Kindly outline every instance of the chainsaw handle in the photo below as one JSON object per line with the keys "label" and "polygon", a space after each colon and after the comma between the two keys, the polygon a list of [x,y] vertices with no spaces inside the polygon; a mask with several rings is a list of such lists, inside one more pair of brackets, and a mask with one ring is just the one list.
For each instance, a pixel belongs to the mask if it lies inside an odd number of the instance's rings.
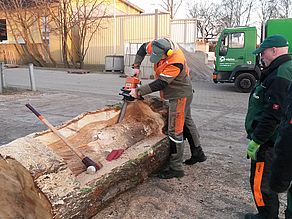
{"label": "chainsaw handle", "polygon": [[130,90],[124,89],[124,86],[121,90],[123,93],[119,93],[119,95],[123,95],[124,92],[125,93],[130,93],[132,91]]}
{"label": "chainsaw handle", "polygon": [[139,96],[135,99],[140,100],[144,100],[143,96]]}
{"label": "chainsaw handle", "polygon": [[124,92],[118,94],[121,95],[127,100],[130,101],[134,101],[135,99],[139,100],[143,100],[145,99],[141,96],[137,96],[139,97],[135,98],[128,93],[129,91],[130,93],[130,91],[122,89],[120,89]]}
{"label": "chainsaw handle", "polygon": [[32,106],[28,103],[24,105],[31,110],[37,117],[40,117],[42,115],[40,113],[36,111],[37,110],[32,107],[34,106]]}

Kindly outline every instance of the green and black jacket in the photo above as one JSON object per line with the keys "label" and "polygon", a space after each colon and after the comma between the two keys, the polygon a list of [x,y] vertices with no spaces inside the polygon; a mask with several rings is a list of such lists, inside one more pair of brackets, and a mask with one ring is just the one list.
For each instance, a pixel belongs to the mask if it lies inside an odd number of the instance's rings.
{"label": "green and black jacket", "polygon": [[245,127],[247,132],[248,138],[253,140],[259,144],[265,144],[273,147],[275,141],[278,133],[278,127],[279,123],[280,123],[284,99],[287,97],[288,89],[289,85],[292,80],[292,61],[290,55],[282,55],[274,60],[262,73],[260,79],[253,90],[250,95],[249,100],[248,110],[245,122]]}
{"label": "green and black jacket", "polygon": [[292,180],[292,83],[290,86],[288,97],[285,102],[284,107],[284,114],[282,117],[281,122],[279,128],[279,134],[276,140],[274,157],[272,167],[272,172],[270,184],[272,189],[277,192],[283,192],[288,189],[289,185]]}

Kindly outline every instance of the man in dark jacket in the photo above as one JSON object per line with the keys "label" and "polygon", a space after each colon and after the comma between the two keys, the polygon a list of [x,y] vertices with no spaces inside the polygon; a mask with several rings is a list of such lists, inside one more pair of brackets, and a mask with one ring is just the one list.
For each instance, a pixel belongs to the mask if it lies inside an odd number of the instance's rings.
{"label": "man in dark jacket", "polygon": [[282,193],[288,190],[287,199],[287,208],[285,212],[285,219],[292,219],[292,189],[291,185],[292,181],[292,83],[290,86],[288,97],[285,102],[284,106],[285,106],[284,110],[285,114],[282,117],[281,122],[279,128],[279,134],[276,140],[274,153],[274,157],[272,167],[272,172],[270,182],[270,186],[272,190],[278,193]]}
{"label": "man in dark jacket", "polygon": [[254,199],[259,214],[253,214],[249,213],[245,215],[245,219],[277,219],[279,211],[279,202],[277,193],[271,190],[269,183],[273,154],[273,149],[278,132],[278,126],[280,122],[283,105],[283,101],[287,96],[289,84],[292,80],[292,62],[291,57],[288,53],[288,41],[283,35],[272,35],[264,40],[258,49],[254,51],[254,55],[261,53],[261,57],[266,67],[262,72],[261,76],[256,85],[249,98],[248,112],[246,116],[245,127],[250,141],[247,148],[247,155],[251,160],[251,167],[250,182]]}
{"label": "man in dark jacket", "polygon": [[175,177],[180,177],[184,176],[182,164],[184,145],[184,137],[188,138],[191,147],[192,157],[189,161],[192,164],[205,161],[207,159],[201,147],[198,134],[197,129],[191,115],[191,110],[190,106],[193,96],[193,91],[188,68],[183,52],[178,46],[171,41],[165,38],[155,40],[142,44],[137,53],[134,61],[133,68],[139,68],[146,55],[150,53],[150,61],[154,64],[154,68],[156,80],[148,84],[143,85],[131,91],[130,95],[134,97],[138,96],[142,96],[156,91],[160,91],[160,97],[169,101],[168,130],[168,136],[170,144],[170,157],[168,167],[158,175],[160,178],[167,179]]}

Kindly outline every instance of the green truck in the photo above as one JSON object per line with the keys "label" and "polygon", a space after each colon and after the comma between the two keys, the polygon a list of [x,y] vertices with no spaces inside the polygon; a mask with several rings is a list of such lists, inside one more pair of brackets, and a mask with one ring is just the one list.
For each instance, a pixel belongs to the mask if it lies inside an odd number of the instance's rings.
{"label": "green truck", "polygon": [[[215,52],[216,57],[214,73],[213,74],[213,81],[216,83],[234,83],[237,90],[241,92],[250,92],[255,85],[256,81],[260,76],[260,57],[253,55],[252,52],[256,49],[257,43],[257,32],[256,27],[237,27],[233,28],[225,28],[219,37]],[[292,45],[292,18],[288,18],[284,19],[270,19],[263,25],[261,37],[261,41],[266,37],[275,34],[283,34],[288,40],[290,45]],[[292,46],[289,47],[289,52],[292,52]]]}

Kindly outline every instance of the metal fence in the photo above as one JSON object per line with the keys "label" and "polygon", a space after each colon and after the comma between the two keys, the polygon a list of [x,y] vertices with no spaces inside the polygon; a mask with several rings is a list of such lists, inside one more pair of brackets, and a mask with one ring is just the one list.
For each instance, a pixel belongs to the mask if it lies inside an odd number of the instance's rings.
{"label": "metal fence", "polygon": [[168,13],[161,13],[157,14],[133,15],[119,16],[106,19],[103,24],[104,28],[95,33],[91,41],[89,50],[85,58],[85,64],[105,64],[105,56],[116,55],[122,55],[127,54],[127,45],[137,43],[137,44],[149,41],[157,37],[169,37],[170,31],[170,19]]}
{"label": "metal fence", "polygon": [[196,48],[197,30],[197,19],[179,19],[175,20],[171,20],[170,36],[172,41],[175,42],[190,52],[194,52]]}

